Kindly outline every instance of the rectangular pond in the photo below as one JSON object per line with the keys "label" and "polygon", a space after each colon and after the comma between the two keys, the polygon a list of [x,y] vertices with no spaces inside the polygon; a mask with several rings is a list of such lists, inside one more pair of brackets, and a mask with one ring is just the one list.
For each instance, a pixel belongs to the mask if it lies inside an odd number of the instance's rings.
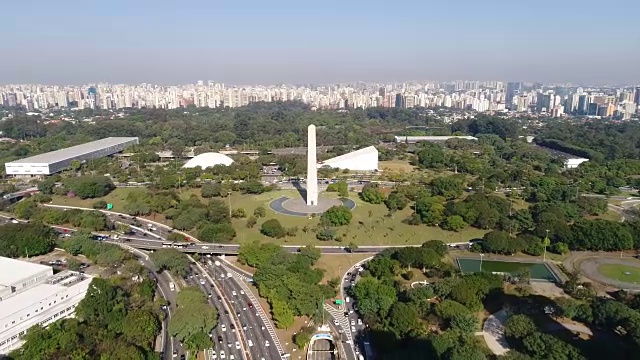
{"label": "rectangular pond", "polygon": [[[528,268],[530,271],[532,280],[538,280],[554,282],[558,282],[558,278],[548,266],[544,263],[521,262],[515,261],[485,260],[482,260],[482,271],[497,273],[507,273],[513,275],[523,268]],[[474,273],[480,271],[480,258],[467,258],[457,257],[456,261],[462,273]]]}

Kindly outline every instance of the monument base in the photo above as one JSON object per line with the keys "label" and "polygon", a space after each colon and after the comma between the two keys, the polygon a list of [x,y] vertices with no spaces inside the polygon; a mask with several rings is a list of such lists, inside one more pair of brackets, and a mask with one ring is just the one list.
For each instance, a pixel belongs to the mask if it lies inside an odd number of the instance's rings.
{"label": "monument base", "polygon": [[338,199],[331,199],[319,197],[317,205],[307,205],[305,199],[299,198],[288,199],[281,204],[284,209],[293,212],[297,213],[312,214],[319,214],[323,213],[331,207],[334,206],[339,206],[343,203]]}

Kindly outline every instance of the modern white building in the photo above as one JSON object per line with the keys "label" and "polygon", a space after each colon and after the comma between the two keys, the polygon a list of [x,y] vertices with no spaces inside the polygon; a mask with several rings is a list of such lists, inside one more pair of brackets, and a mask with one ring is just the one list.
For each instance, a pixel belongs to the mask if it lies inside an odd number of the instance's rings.
{"label": "modern white building", "polygon": [[72,316],[78,303],[84,298],[92,278],[80,273],[69,271],[64,271],[54,275],[51,267],[8,258],[0,257],[0,357],[21,346],[22,342],[21,337],[33,326],[46,326],[55,321],[63,318]]}
{"label": "modern white building", "polygon": [[203,169],[210,167],[213,167],[217,165],[222,165],[227,166],[231,165],[235,161],[228,156],[219,153],[211,152],[203,153],[198,155],[186,162],[183,166],[183,168],[194,168],[199,166]]}
{"label": "modern white building", "polygon": [[477,138],[472,136],[395,136],[396,143],[415,143],[424,141],[435,142],[442,142],[446,141],[450,139],[460,139],[473,140],[477,140]]}
{"label": "modern white building", "polygon": [[375,146],[372,146],[361,149],[326,160],[317,165],[318,168],[327,167],[352,170],[355,171],[374,171],[378,169],[378,151]]}
{"label": "modern white building", "polygon": [[38,176],[49,175],[63,170],[69,167],[74,160],[83,161],[98,158],[105,157],[121,151],[130,146],[138,144],[139,142],[138,137],[110,137],[95,141],[50,152],[6,163],[5,164],[6,174],[10,175],[27,176]]}

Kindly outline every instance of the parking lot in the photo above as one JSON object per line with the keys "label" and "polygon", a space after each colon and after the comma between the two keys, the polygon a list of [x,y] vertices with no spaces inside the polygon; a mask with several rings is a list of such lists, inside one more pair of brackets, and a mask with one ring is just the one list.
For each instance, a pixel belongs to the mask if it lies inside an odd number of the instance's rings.
{"label": "parking lot", "polygon": [[28,262],[50,266],[54,268],[54,272],[65,270],[67,270],[67,265],[70,259],[74,259],[81,264],[86,264],[85,267],[81,267],[82,272],[91,275],[100,275],[100,269],[95,266],[91,266],[90,260],[81,255],[73,256],[66,252],[61,250],[54,250],[53,252],[43,255],[28,258]]}

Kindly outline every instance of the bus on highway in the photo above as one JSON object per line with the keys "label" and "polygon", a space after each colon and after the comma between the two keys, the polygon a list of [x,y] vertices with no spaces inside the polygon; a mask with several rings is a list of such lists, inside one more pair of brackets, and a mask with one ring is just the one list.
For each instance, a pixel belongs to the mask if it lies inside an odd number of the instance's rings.
{"label": "bus on highway", "polygon": [[173,243],[173,247],[176,248],[185,248],[189,247],[190,243]]}
{"label": "bus on highway", "polygon": [[172,247],[173,243],[168,243],[164,242],[166,243],[162,243],[162,247],[164,248],[168,248]]}

